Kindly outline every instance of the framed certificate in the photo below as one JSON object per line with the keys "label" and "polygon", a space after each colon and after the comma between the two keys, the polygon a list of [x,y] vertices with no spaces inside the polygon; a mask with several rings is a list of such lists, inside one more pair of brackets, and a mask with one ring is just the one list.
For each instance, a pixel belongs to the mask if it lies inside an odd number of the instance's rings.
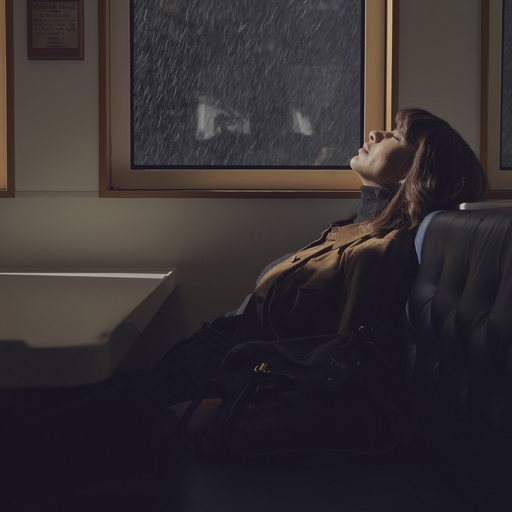
{"label": "framed certificate", "polygon": [[28,59],[83,59],[84,55],[83,28],[83,0],[27,0],[28,42]]}

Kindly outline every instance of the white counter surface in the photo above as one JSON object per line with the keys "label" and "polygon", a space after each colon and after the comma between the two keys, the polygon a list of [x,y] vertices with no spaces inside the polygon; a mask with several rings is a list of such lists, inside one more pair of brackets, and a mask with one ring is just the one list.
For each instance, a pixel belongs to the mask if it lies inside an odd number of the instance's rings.
{"label": "white counter surface", "polygon": [[141,271],[140,272],[0,272],[0,386],[59,386],[83,384],[98,381],[108,377],[174,288],[174,271]]}

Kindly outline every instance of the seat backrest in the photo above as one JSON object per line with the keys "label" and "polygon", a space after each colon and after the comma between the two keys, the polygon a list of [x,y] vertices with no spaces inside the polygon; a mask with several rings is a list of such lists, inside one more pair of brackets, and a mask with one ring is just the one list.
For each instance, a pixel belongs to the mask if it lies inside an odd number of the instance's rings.
{"label": "seat backrest", "polygon": [[488,210],[441,212],[432,218],[425,234],[419,271],[407,304],[407,325],[410,354],[410,386],[416,419],[425,431],[438,432],[448,425],[455,437],[470,436],[470,440],[486,447],[509,441],[512,431],[512,207]]}

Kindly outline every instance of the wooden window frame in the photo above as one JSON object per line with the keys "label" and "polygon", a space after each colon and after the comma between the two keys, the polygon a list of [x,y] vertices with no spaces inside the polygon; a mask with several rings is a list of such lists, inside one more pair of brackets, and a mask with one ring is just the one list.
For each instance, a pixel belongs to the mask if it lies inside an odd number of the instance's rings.
{"label": "wooden window frame", "polygon": [[512,170],[505,170],[501,168],[500,158],[501,124],[501,91],[502,75],[501,71],[502,49],[502,30],[496,30],[496,27],[503,27],[502,18],[503,4],[501,0],[482,0],[482,61],[481,78],[482,82],[481,91],[481,123],[480,160],[488,176],[490,186],[489,197],[494,198],[512,198]]}
{"label": "wooden window frame", "polygon": [[[126,57],[129,39],[129,17],[120,22],[119,16],[127,16],[117,9],[122,0],[99,0],[99,42],[100,160],[99,197],[359,197],[360,180],[354,171],[316,168],[295,170],[284,169],[232,170],[149,170],[136,171],[130,169],[129,132],[129,61]],[[397,64],[398,40],[398,0],[365,0],[366,37],[364,120],[364,137],[368,135],[369,129],[391,129],[396,111],[398,74]],[[159,188],[163,173],[170,173],[177,184],[172,188]],[[124,91],[121,95],[115,85],[116,80],[124,84]],[[125,147],[124,151],[117,151],[120,146]]]}
{"label": "wooden window frame", "polygon": [[13,159],[14,153],[13,104],[13,59],[12,28],[12,0],[0,0],[0,197],[14,197],[15,192],[14,179],[14,163]]}

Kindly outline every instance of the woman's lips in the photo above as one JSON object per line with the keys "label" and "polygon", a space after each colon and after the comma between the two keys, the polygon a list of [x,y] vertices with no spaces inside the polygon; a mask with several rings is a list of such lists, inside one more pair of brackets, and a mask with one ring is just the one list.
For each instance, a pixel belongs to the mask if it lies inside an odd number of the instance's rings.
{"label": "woman's lips", "polygon": [[368,154],[369,153],[367,144],[365,142],[362,147],[359,149],[359,153],[364,153]]}

